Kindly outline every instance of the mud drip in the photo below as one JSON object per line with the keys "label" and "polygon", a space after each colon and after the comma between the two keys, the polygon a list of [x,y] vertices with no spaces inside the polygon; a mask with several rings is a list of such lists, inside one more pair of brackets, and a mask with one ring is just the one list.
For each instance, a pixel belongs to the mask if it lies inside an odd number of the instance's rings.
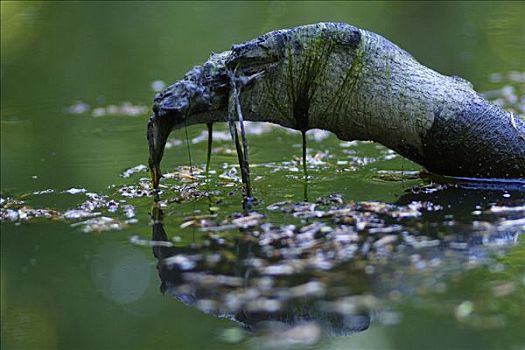
{"label": "mud drip", "polygon": [[192,176],[192,162],[191,151],[189,139],[186,125],[185,128],[185,136],[187,148],[188,155],[188,159],[190,168],[190,173]]}
{"label": "mud drip", "polygon": [[[251,190],[249,170],[248,153],[248,146],[247,142],[243,116],[239,99],[240,92],[237,86],[237,77],[230,70],[229,75],[231,90],[228,109],[228,122],[231,134],[235,144],[239,162],[241,172],[241,176],[244,187],[245,204],[253,201],[252,191]],[[237,128],[235,121],[235,113],[237,116],[241,131],[242,147],[239,140]]]}
{"label": "mud drip", "polygon": [[302,131],[302,161],[303,165],[304,183],[304,201],[308,203],[308,176],[307,167],[306,160],[307,162],[306,156],[307,152],[306,134],[306,131]]}
{"label": "mud drip", "polygon": [[209,183],[209,172],[211,157],[213,138],[213,123],[209,122],[211,123],[207,123],[208,135],[207,157],[205,172],[206,176],[206,182]]}

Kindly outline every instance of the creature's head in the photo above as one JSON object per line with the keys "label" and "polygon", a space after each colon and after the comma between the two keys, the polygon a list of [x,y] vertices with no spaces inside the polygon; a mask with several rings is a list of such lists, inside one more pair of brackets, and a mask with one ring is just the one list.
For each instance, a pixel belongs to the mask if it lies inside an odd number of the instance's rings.
{"label": "creature's head", "polygon": [[229,51],[219,54],[215,54],[203,65],[192,68],[185,77],[158,94],[154,99],[153,110],[154,115],[149,119],[147,134],[150,154],[149,161],[154,188],[156,189],[161,175],[159,166],[162,158],[167,139],[172,130],[199,123],[206,123],[218,120],[225,120],[229,93],[229,82],[225,62],[231,53]]}
{"label": "creature's head", "polygon": [[177,105],[173,93],[176,86],[172,86],[167,89],[156,96],[152,107],[153,115],[149,120],[147,128],[147,138],[149,146],[149,165],[152,175],[153,188],[157,189],[161,177],[160,166],[168,136],[174,128],[178,128],[182,124],[184,124],[185,114],[182,110],[187,106]]}
{"label": "creature's head", "polygon": [[149,158],[148,162],[152,175],[153,188],[157,189],[161,174],[160,171],[160,162],[162,158],[166,142],[167,136],[161,135],[162,133],[159,131],[162,129],[159,125],[158,119],[154,114],[150,119],[148,123],[147,136],[149,147]]}
{"label": "creature's head", "polygon": [[149,165],[152,172],[153,187],[157,189],[161,175],[159,166],[162,158],[167,139],[172,130],[177,129],[194,124],[211,122],[223,118],[227,107],[228,86],[226,73],[210,64],[202,66],[196,66],[181,80],[165,89],[155,97],[153,107],[153,114],[148,123],[147,137],[149,145]]}

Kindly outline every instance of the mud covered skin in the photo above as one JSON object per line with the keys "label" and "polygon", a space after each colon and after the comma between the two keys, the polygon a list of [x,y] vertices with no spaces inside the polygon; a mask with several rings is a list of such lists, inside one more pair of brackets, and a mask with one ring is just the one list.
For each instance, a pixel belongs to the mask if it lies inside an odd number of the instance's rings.
{"label": "mud covered skin", "polygon": [[378,142],[425,167],[430,171],[449,176],[512,178],[525,178],[525,123],[484,99],[473,90],[470,83],[460,78],[444,76],[420,64],[409,54],[381,36],[343,23],[320,23],[275,31],[233,47],[230,51],[212,55],[203,65],[194,67],[185,77],[156,96],[154,104],[154,115],[148,123],[148,139],[150,147],[150,166],[154,173],[161,175],[158,170],[166,140],[172,129],[194,124],[227,121],[230,90],[230,77],[234,76],[242,85],[240,99],[245,120],[270,122],[301,131],[317,128],[331,131],[343,140],[370,140]]}

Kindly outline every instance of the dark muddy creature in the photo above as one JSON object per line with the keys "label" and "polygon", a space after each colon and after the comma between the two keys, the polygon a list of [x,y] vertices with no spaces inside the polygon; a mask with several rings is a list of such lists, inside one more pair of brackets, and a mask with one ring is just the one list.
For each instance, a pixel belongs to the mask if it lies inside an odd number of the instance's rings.
{"label": "dark muddy creature", "polygon": [[[152,173],[153,184],[156,189],[161,176],[160,167],[166,141],[171,131],[186,126],[202,123],[228,122],[237,148],[246,195],[250,195],[247,143],[243,133],[243,120],[271,122],[303,133],[315,127],[333,132],[341,140],[370,140],[378,142],[426,168],[430,172],[442,175],[477,178],[525,179],[525,122],[487,101],[474,91],[470,83],[458,77],[442,75],[419,63],[408,53],[379,35],[342,23],[317,23],[268,33],[257,38],[234,46],[228,51],[213,55],[204,64],[194,67],[180,80],[156,96],[153,107],[154,114],[149,121],[147,133],[150,155],[149,163]],[[238,137],[235,121],[240,121],[241,142]]]}

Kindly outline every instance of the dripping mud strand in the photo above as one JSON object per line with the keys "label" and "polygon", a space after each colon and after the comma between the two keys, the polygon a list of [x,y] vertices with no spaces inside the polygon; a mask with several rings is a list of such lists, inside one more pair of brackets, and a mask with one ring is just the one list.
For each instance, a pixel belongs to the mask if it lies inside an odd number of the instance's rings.
{"label": "dripping mud strand", "polygon": [[[252,193],[250,181],[250,173],[248,157],[248,144],[247,142],[243,116],[239,98],[241,90],[237,85],[238,79],[234,72],[229,71],[229,77],[231,89],[231,97],[229,101],[232,106],[228,109],[232,112],[229,116],[230,129],[233,125],[232,135],[233,134],[236,145],[237,152],[245,191],[245,198],[250,199],[252,198]],[[235,121],[235,113],[237,116],[240,127],[241,133],[242,150],[239,144],[238,136]]]}
{"label": "dripping mud strand", "polygon": [[213,136],[213,123],[211,122],[207,123],[208,135],[207,153],[205,173],[207,183],[209,183],[209,173],[211,157],[212,150]]}

